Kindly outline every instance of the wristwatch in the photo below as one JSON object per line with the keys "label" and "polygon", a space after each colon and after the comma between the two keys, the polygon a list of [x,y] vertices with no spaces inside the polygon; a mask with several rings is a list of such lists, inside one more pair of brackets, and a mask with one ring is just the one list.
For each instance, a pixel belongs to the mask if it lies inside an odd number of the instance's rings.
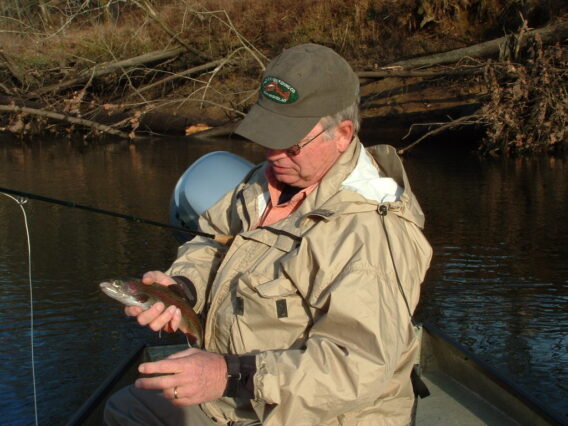
{"label": "wristwatch", "polygon": [[227,384],[223,396],[228,397],[235,397],[252,399],[254,396],[254,375],[256,372],[256,357],[253,355],[239,355],[225,354],[224,356],[227,367]]}

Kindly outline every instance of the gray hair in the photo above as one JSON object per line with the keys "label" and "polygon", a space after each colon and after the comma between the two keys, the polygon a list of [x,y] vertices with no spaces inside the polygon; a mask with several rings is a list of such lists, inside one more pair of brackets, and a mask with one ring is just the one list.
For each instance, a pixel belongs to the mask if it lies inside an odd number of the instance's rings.
{"label": "gray hair", "polygon": [[323,127],[327,129],[325,134],[328,139],[335,137],[335,127],[343,121],[348,120],[353,123],[353,134],[354,138],[358,133],[360,126],[360,124],[359,97],[355,102],[342,110],[332,115],[327,116],[323,117],[320,121]]}

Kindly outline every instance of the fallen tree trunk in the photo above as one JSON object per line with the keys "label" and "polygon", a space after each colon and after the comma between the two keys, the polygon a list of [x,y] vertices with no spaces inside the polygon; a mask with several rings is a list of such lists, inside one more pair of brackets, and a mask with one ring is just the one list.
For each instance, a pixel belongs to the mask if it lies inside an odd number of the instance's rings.
{"label": "fallen tree trunk", "polygon": [[74,78],[63,82],[43,87],[29,94],[29,96],[37,96],[48,93],[55,93],[86,82],[90,79],[98,77],[115,72],[121,69],[137,66],[172,58],[187,51],[182,47],[172,49],[150,52],[136,57],[105,64],[97,65],[90,69],[84,71]]}
{"label": "fallen tree trunk", "polygon": [[[156,111],[148,111],[138,117],[139,125],[136,132],[148,132],[156,134],[183,135],[187,127],[203,121],[203,117],[192,115],[178,115]],[[88,119],[81,119],[115,130],[122,124],[135,117],[133,113],[120,110],[112,113],[107,112],[100,108],[96,110],[82,113],[84,117],[91,113]],[[52,111],[45,108],[49,108],[46,104],[17,97],[0,95],[0,112],[18,112],[12,107],[27,108],[25,111],[47,111],[51,113],[59,114],[58,112]],[[215,119],[207,122],[214,127],[224,123]],[[41,115],[35,114],[37,116],[45,116],[45,114]],[[124,136],[124,133],[117,136]]]}
{"label": "fallen tree trunk", "polygon": [[452,76],[459,76],[483,73],[483,67],[479,66],[474,67],[459,69],[431,70],[406,70],[401,67],[389,67],[389,69],[385,69],[378,71],[361,71],[356,73],[360,79],[371,79],[395,77],[398,78],[429,77]]}
{"label": "fallen tree trunk", "polygon": [[[393,69],[393,71],[397,69],[411,69],[421,67],[452,63],[456,63],[466,57],[475,57],[480,58],[493,56],[498,54],[502,45],[508,40],[507,36],[499,38],[471,46],[450,51],[396,62],[386,66],[383,68],[398,67]],[[539,34],[543,42],[548,43],[568,37],[568,21],[526,32],[526,36]]]}
{"label": "fallen tree trunk", "polygon": [[128,139],[129,135],[126,133],[106,125],[88,120],[67,115],[51,111],[26,107],[22,107],[14,105],[0,105],[0,111],[15,113],[22,113],[45,117],[60,121],[67,122],[84,126],[109,134]]}

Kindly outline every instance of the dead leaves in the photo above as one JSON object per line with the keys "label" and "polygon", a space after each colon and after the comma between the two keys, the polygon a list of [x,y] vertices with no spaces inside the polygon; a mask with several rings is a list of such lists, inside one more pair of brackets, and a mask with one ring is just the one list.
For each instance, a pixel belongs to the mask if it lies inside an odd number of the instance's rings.
{"label": "dead leaves", "polygon": [[483,121],[487,126],[487,132],[480,148],[480,152],[492,154],[520,154],[532,152],[554,152],[567,142],[568,136],[566,129],[568,125],[568,49],[560,44],[544,47],[538,35],[531,42],[526,50],[519,55],[515,62],[488,65],[484,76],[489,95],[481,110]]}

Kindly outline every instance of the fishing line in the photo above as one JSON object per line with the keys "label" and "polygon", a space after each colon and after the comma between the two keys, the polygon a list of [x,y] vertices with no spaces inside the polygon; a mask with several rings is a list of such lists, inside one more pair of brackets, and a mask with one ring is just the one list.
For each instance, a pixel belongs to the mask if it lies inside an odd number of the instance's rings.
{"label": "fishing line", "polygon": [[193,235],[201,236],[213,239],[217,236],[211,234],[159,222],[152,220],[102,209],[98,208],[79,204],[72,201],[57,199],[22,191],[1,187],[0,188],[0,193],[10,194],[28,199],[32,199],[49,203],[56,204],[71,208],[75,208],[110,216],[128,220],[137,223],[141,223],[166,228]]}
{"label": "fishing line", "polygon": [[34,346],[34,321],[33,298],[32,273],[32,266],[30,235],[27,216],[26,212],[23,206],[27,201],[25,198],[17,198],[5,193],[1,193],[16,202],[22,211],[26,233],[27,240],[28,262],[29,299],[30,301],[30,331],[31,353],[32,376],[33,392],[34,409],[35,425],[38,425],[37,392],[36,387],[35,361]]}

